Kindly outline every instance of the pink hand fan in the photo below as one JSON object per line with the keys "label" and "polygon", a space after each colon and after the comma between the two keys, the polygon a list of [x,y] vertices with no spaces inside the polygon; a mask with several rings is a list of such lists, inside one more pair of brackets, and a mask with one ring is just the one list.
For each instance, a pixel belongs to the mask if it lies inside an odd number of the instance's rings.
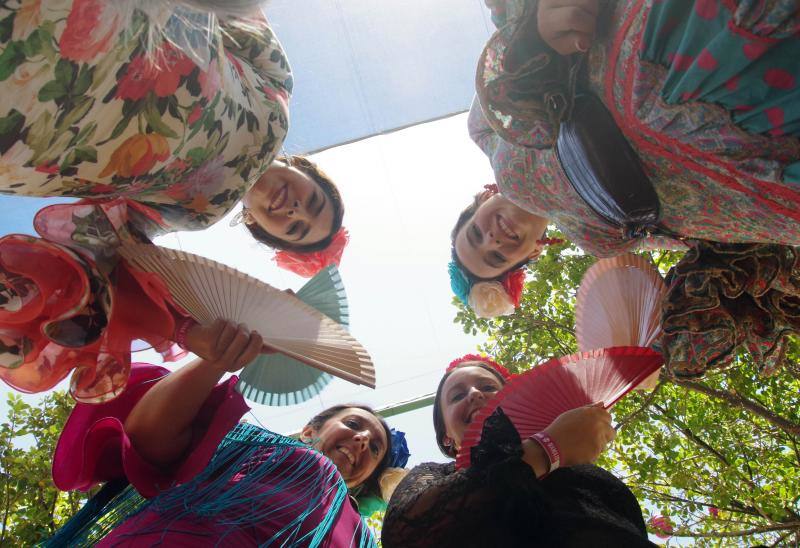
{"label": "pink hand fan", "polygon": [[120,254],[135,268],[158,275],[164,282],[173,300],[198,322],[209,323],[220,318],[242,323],[259,332],[266,344],[286,355],[310,366],[353,383],[375,387],[375,375],[372,360],[364,348],[344,327],[296,297],[220,263],[188,253],[146,244],[129,244],[120,248]]}
{"label": "pink hand fan", "polygon": [[656,267],[644,257],[630,253],[615,257],[600,260],[587,270],[578,289],[575,311],[576,334],[579,350],[586,351],[602,348],[631,345],[650,347],[661,334],[661,302],[666,292],[666,287]]}
{"label": "pink hand fan", "polygon": [[[641,255],[626,254],[612,258],[601,259],[586,272],[578,290],[575,312],[576,335],[579,351],[586,351],[602,348],[633,345],[647,347],[656,342],[661,334],[661,304],[667,288],[659,272],[651,262]],[[656,371],[638,386],[639,390],[653,389],[658,381],[660,372]]]}
{"label": "pink hand fan", "polygon": [[470,467],[470,449],[479,443],[484,421],[499,407],[503,409],[523,439],[543,430],[553,422],[563,412],[596,402],[603,401],[605,409],[609,408],[644,379],[660,368],[663,362],[662,355],[648,348],[638,347],[616,347],[578,353],[564,357],[552,359],[524,373],[514,377],[476,414],[466,431],[456,461],[457,468],[462,469]]}

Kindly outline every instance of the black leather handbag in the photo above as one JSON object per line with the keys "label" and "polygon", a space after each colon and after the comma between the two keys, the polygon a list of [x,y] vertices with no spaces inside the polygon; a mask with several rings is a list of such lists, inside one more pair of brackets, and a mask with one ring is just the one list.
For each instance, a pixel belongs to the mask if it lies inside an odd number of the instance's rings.
{"label": "black leather handbag", "polygon": [[579,93],[575,95],[570,118],[561,122],[556,147],[561,167],[575,190],[592,210],[609,224],[620,229],[622,238],[630,239],[658,233],[666,233],[659,226],[661,212],[659,199],[650,180],[645,173],[637,155],[624,136],[612,116],[600,99],[589,93]]}

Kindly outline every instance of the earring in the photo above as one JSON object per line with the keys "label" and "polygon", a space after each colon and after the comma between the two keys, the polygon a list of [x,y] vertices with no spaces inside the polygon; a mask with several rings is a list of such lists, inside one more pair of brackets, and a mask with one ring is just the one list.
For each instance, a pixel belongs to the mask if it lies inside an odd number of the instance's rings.
{"label": "earring", "polygon": [[237,226],[241,224],[245,221],[245,210],[243,207],[231,220],[229,223],[229,226],[233,227]]}

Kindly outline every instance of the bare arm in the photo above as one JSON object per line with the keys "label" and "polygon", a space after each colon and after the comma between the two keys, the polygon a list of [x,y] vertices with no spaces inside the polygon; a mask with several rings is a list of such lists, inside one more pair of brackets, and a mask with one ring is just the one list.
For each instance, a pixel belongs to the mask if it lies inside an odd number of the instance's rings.
{"label": "bare arm", "polygon": [[251,333],[244,327],[228,322],[217,321],[208,329],[208,335],[213,342],[213,360],[199,359],[158,381],[141,399],[132,410],[125,422],[125,429],[134,447],[141,456],[153,465],[167,467],[178,461],[189,447],[194,436],[193,424],[201,406],[225,373],[236,371],[254,359],[262,349],[262,339],[256,332]]}

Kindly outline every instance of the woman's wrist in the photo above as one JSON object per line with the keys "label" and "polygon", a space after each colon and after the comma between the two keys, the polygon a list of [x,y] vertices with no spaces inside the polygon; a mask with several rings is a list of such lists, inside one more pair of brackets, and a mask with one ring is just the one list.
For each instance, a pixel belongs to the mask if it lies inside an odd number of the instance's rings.
{"label": "woman's wrist", "polygon": [[539,432],[534,434],[529,438],[540,446],[546,455],[548,463],[548,469],[545,476],[559,468],[561,464],[561,451],[554,439],[549,436],[546,432]]}
{"label": "woman's wrist", "polygon": [[528,464],[532,469],[537,479],[545,476],[549,473],[550,463],[548,456],[543,447],[535,441],[529,438],[522,441],[522,445],[523,453],[522,460]]}
{"label": "woman's wrist", "polygon": [[174,342],[184,350],[190,350],[187,341],[189,330],[198,324],[192,317],[184,317],[176,321],[176,325],[174,333]]}

